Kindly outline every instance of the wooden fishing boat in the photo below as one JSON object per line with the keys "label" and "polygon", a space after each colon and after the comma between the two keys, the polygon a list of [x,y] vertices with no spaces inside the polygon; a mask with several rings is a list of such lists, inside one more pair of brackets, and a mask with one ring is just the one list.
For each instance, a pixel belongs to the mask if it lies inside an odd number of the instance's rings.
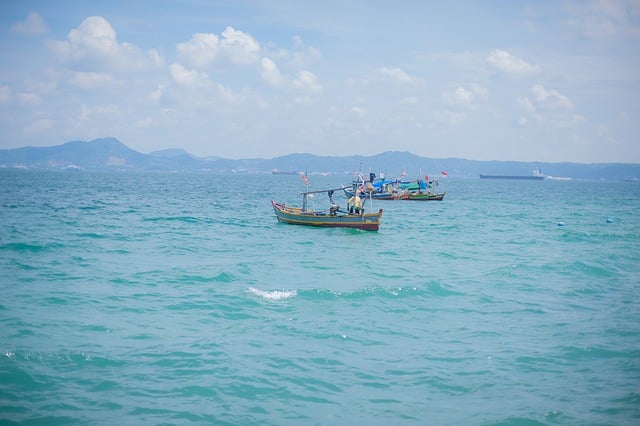
{"label": "wooden fishing boat", "polygon": [[439,186],[439,182],[438,178],[430,179],[426,175],[424,180],[420,179],[413,182],[404,182],[399,186],[407,192],[406,200],[421,201],[442,201],[446,193],[445,191],[439,193],[435,188]]}
{"label": "wooden fishing boat", "polygon": [[442,201],[446,193],[446,192],[437,193],[429,192],[409,192],[406,200],[423,201]]}
{"label": "wooden fishing boat", "polygon": [[408,191],[399,188],[401,181],[397,179],[395,180],[389,180],[385,179],[384,175],[378,180],[375,179],[376,177],[375,173],[369,173],[369,180],[365,180],[365,177],[360,173],[358,178],[353,180],[350,188],[344,187],[342,188],[347,198],[353,197],[357,193],[359,193],[360,198],[374,200],[400,200],[408,198]]}
{"label": "wooden fishing boat", "polygon": [[[342,210],[333,202],[332,195],[334,190],[322,190],[318,191],[310,191],[302,193],[303,199],[302,207],[294,207],[288,206],[283,203],[278,203],[272,200],[272,205],[278,221],[291,224],[321,227],[331,227],[350,228],[371,231],[378,231],[380,226],[383,210],[381,209],[374,213],[365,213],[363,208],[360,213],[352,213]],[[328,210],[314,210],[308,208],[308,195],[328,192],[331,205]]]}
{"label": "wooden fishing boat", "polygon": [[[385,190],[375,189],[371,191],[365,189],[360,191],[360,197],[364,199],[383,200],[403,200],[426,201],[442,201],[446,193],[447,192],[433,192],[432,190],[424,188],[430,188],[430,185],[420,189],[416,183],[408,187],[413,189],[402,188],[397,190],[394,188],[389,187]],[[356,192],[343,186],[343,191],[347,197],[352,197]]]}
{"label": "wooden fishing boat", "polygon": [[[359,196],[364,199],[371,198],[374,200],[402,200],[408,198],[408,192],[404,191],[388,190],[379,190],[377,189],[373,191],[362,191]],[[355,191],[345,187],[343,190],[345,195],[349,198],[355,195]]]}

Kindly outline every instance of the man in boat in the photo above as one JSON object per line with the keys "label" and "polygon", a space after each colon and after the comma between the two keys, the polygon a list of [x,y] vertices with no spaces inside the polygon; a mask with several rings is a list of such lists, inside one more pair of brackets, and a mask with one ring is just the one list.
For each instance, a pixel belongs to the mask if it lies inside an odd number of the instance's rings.
{"label": "man in boat", "polygon": [[334,191],[329,189],[328,194],[330,202],[330,206],[329,211],[330,215],[335,216],[339,210],[339,206],[334,202],[333,197],[332,198]]}
{"label": "man in boat", "polygon": [[358,189],[354,195],[350,198],[349,199],[347,203],[347,207],[350,214],[360,214],[362,209],[362,200],[360,197],[360,190]]}

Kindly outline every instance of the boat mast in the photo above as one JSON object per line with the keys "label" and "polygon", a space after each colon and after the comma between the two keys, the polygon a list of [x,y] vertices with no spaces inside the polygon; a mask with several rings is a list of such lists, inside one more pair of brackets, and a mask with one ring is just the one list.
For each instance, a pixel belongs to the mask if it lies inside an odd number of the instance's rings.
{"label": "boat mast", "polygon": [[308,179],[305,172],[300,172],[300,175],[303,181],[305,188],[305,192],[303,192],[302,212],[306,212],[307,210],[307,200],[308,202],[307,196],[309,192],[308,191]]}

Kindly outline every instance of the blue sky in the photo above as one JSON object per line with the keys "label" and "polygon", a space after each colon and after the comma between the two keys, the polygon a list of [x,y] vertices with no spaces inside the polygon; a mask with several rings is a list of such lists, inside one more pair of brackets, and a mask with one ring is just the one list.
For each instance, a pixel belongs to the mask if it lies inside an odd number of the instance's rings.
{"label": "blue sky", "polygon": [[132,148],[145,153],[168,148],[182,148],[195,155],[231,158],[269,158],[292,153],[309,153],[326,156],[371,155],[387,151],[407,151],[426,157],[492,160],[640,163],[640,0],[558,1],[313,1],[135,1],[4,1],[0,2],[0,148],[58,145],[68,141],[114,136]]}

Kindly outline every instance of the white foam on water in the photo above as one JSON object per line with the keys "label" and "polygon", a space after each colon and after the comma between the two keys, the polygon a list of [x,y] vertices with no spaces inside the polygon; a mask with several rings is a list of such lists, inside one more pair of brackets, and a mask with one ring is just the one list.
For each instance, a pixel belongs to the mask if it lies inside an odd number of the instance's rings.
{"label": "white foam on water", "polygon": [[279,300],[286,299],[297,296],[297,290],[261,290],[251,287],[248,291],[258,296],[268,300]]}

